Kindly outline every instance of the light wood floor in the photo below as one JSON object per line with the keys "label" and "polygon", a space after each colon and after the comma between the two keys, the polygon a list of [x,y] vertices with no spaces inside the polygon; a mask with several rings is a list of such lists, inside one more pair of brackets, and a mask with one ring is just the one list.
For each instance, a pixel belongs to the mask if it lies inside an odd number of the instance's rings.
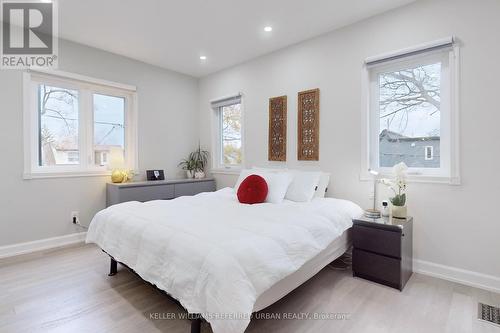
{"label": "light wood floor", "polygon": [[[94,246],[88,245],[51,251],[0,261],[0,332],[166,332],[179,333],[190,332],[189,320],[167,320],[168,313],[183,313],[182,309],[159,292],[122,267],[115,277],[107,277],[109,261],[107,256]],[[500,328],[476,320],[477,301],[500,306],[500,295],[416,274],[413,275],[403,292],[353,277],[349,272],[336,271],[327,267],[305,284],[264,312],[281,314],[308,312],[327,313],[348,313],[349,319],[342,320],[252,320],[247,332],[406,332],[485,332],[500,333]],[[212,332],[208,325],[203,324],[202,332]],[[150,314],[157,315],[161,319],[151,319]]]}

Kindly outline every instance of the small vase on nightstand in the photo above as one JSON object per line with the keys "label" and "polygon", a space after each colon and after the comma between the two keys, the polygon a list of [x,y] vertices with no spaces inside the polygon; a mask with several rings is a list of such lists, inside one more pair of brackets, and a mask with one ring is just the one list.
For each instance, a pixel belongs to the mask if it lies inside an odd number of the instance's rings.
{"label": "small vase on nightstand", "polygon": [[403,219],[407,217],[407,209],[406,205],[404,206],[397,206],[393,205],[392,208],[392,217],[396,218],[400,218]]}

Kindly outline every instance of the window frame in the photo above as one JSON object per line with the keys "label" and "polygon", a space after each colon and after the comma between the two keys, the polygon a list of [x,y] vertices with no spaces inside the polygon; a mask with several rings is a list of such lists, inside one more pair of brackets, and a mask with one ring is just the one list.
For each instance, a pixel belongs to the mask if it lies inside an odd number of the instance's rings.
{"label": "window frame", "polygon": [[[93,94],[101,94],[125,99],[124,121],[125,131],[124,152],[126,169],[135,170],[137,166],[137,96],[136,87],[60,71],[30,71],[23,72],[24,98],[24,170],[23,179],[94,176],[106,176],[112,173],[106,166],[95,165],[94,146],[94,117]],[[78,91],[78,146],[80,158],[79,164],[69,165],[39,166],[39,127],[38,86],[41,84],[49,85]]]}
{"label": "window frame", "polygon": [[[440,147],[440,168],[408,168],[408,181],[413,182],[444,183],[456,185],[460,184],[459,163],[459,139],[458,134],[459,122],[459,47],[456,43],[448,49],[434,50],[415,54],[415,48],[406,56],[400,57],[404,50],[385,55],[388,60],[394,55],[398,55],[398,59],[388,61],[372,66],[364,64],[362,72],[362,134],[362,148],[360,180],[369,180],[373,179],[368,170],[377,170],[382,177],[391,177],[392,168],[379,166],[379,133],[380,127],[379,110],[379,90],[378,75],[383,72],[394,71],[415,66],[421,66],[442,61],[441,94],[441,105],[440,114],[441,120]],[[421,46],[422,50],[427,47]]]}
{"label": "window frame", "polygon": [[[215,107],[212,106],[213,116],[214,114],[213,121],[212,150],[214,153],[212,157],[212,168],[211,172],[216,173],[222,173],[235,174],[240,172],[244,168],[245,160],[245,139],[244,102],[242,94],[231,95],[231,96],[218,99],[216,100],[224,100],[239,97],[239,103],[230,103]],[[241,124],[241,152],[242,156],[240,165],[229,165],[223,163],[222,133],[222,126],[223,116],[222,118],[223,107],[240,104]]]}

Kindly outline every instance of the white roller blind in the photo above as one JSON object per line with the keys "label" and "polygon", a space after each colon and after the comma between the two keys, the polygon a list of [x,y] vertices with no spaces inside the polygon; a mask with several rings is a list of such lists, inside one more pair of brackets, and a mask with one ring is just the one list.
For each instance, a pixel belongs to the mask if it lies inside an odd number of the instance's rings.
{"label": "white roller blind", "polygon": [[455,42],[453,37],[450,37],[420,45],[415,47],[409,48],[394,52],[373,57],[367,58],[365,61],[366,66],[369,67],[375,66],[384,63],[420,54],[436,51],[450,49],[453,47]]}
{"label": "white roller blind", "polygon": [[230,105],[241,103],[241,94],[237,94],[237,95],[226,97],[212,101],[211,102],[211,107],[214,109],[218,109],[218,108]]}

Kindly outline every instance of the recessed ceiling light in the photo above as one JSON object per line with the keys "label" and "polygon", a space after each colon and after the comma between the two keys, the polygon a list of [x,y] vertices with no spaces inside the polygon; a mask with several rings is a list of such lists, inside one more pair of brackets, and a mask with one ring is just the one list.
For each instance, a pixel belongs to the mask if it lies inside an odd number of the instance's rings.
{"label": "recessed ceiling light", "polygon": [[203,55],[198,58],[201,60],[206,60],[207,58],[207,57]]}
{"label": "recessed ceiling light", "polygon": [[266,26],[265,28],[264,26],[264,31],[266,32],[270,32],[274,29],[270,26]]}

